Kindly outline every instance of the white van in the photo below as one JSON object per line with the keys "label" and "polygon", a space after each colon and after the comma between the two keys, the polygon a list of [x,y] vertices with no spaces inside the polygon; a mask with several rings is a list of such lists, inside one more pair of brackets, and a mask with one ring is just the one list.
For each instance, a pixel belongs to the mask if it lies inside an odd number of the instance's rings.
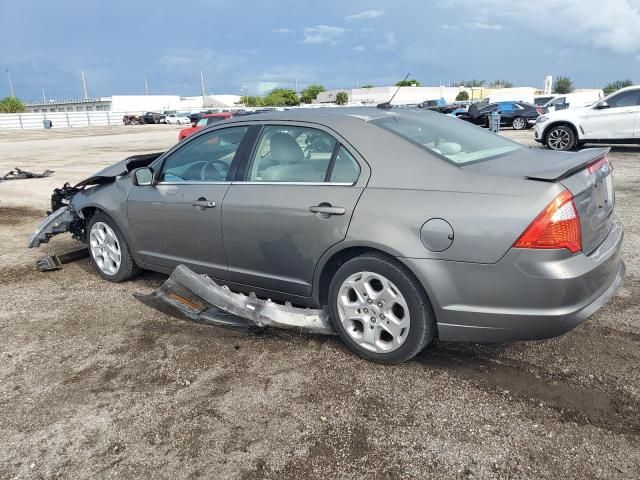
{"label": "white van", "polygon": [[604,92],[601,90],[588,90],[588,91],[569,93],[571,94],[558,95],[543,106],[548,109],[549,112],[571,108],[575,108],[589,106],[604,98]]}

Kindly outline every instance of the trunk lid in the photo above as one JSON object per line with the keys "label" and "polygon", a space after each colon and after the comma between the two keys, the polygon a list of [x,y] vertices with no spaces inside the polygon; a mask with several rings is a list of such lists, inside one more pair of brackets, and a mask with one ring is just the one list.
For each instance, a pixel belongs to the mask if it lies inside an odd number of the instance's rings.
{"label": "trunk lid", "polygon": [[537,149],[523,149],[495,159],[461,167],[466,171],[480,174],[521,178],[537,181],[560,183],[572,193],[580,220],[583,252],[588,255],[596,249],[608,235],[613,223],[614,197],[612,171],[612,165],[605,159],[610,148],[593,148],[575,152],[556,152]]}

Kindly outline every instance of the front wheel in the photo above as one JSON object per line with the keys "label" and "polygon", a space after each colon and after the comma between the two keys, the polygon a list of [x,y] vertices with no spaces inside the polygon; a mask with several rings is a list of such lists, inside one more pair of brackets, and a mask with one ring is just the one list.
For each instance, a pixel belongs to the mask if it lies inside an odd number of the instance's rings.
{"label": "front wheel", "polygon": [[335,329],[349,349],[366,359],[382,363],[400,363],[408,360],[420,352],[435,336],[436,326],[430,303],[422,288],[404,266],[392,259],[379,254],[365,254],[350,260],[340,267],[331,281],[328,298],[330,315]]}
{"label": "front wheel", "polygon": [[90,255],[91,260],[98,273],[104,278],[115,283],[126,281],[134,277],[140,273],[140,269],[135,263],[123,234],[113,220],[106,213],[98,212],[90,220],[87,230]]}
{"label": "front wheel", "polygon": [[522,130],[526,129],[528,125],[528,120],[524,117],[518,116],[513,119],[512,126],[514,130]]}
{"label": "front wheel", "polygon": [[567,151],[573,149],[576,143],[576,136],[573,130],[570,127],[563,125],[552,127],[547,136],[546,142],[547,146],[553,150],[560,151]]}

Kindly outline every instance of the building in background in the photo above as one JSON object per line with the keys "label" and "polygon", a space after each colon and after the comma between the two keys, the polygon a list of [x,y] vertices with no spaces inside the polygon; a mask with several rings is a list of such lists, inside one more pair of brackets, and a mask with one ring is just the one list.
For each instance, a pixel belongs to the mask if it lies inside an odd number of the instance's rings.
{"label": "building in background", "polygon": [[241,97],[237,95],[209,95],[204,97],[204,102],[202,96],[183,97],[175,95],[114,95],[110,97],[100,97],[83,99],[55,100],[32,102],[25,103],[28,112],[38,113],[103,111],[129,113],[135,113],[171,111],[197,111],[209,108],[234,108]]}

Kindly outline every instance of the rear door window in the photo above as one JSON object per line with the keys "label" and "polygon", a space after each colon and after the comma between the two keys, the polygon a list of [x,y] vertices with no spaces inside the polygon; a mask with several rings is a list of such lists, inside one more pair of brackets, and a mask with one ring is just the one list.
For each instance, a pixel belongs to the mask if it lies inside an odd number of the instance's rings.
{"label": "rear door window", "polygon": [[248,173],[247,180],[254,182],[284,182],[309,183],[324,182],[337,142],[335,138],[323,131],[313,128],[294,126],[280,126],[270,125],[264,127],[256,148]]}
{"label": "rear door window", "polygon": [[354,184],[357,180],[360,174],[360,167],[358,163],[350,153],[346,150],[344,146],[340,146],[336,156],[333,168],[329,181],[333,183],[345,183]]}

